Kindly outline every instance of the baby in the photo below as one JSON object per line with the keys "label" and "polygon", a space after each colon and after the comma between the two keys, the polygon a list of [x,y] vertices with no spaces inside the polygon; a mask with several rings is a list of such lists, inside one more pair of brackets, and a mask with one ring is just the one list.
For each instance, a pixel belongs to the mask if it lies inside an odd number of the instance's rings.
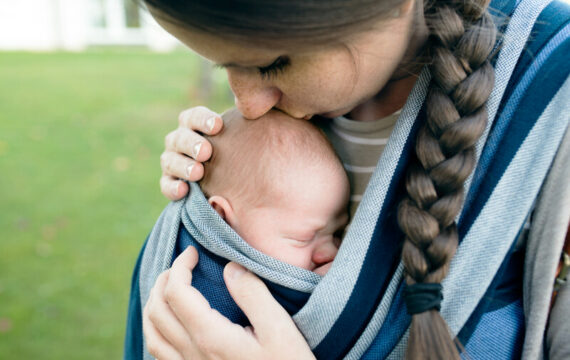
{"label": "baby", "polygon": [[259,119],[246,121],[237,110],[230,110],[223,115],[224,127],[222,133],[209,138],[214,150],[211,158],[205,165],[205,175],[200,185],[210,204],[218,213],[246,242],[259,251],[287,263],[324,275],[328,270],[337,252],[339,241],[348,220],[349,182],[346,174],[332,147],[321,131],[307,121],[294,119],[278,111],[271,111]]}

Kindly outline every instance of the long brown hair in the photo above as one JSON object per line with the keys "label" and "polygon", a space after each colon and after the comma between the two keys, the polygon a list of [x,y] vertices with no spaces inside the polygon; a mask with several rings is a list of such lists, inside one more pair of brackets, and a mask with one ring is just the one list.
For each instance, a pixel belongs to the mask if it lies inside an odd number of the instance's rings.
{"label": "long brown hair", "polygon": [[[487,0],[473,0],[469,1],[434,2],[427,10],[426,17],[430,31],[428,51],[430,52],[432,81],[427,98],[427,120],[419,131],[416,142],[416,156],[408,168],[406,181],[407,197],[400,203],[398,211],[398,222],[405,235],[402,258],[405,267],[407,284],[440,284],[447,274],[450,262],[458,246],[458,237],[455,219],[462,207],[464,182],[473,170],[475,163],[474,145],[485,129],[487,116],[485,104],[493,87],[494,71],[488,59],[495,42],[495,26],[486,10]],[[451,340],[447,326],[437,309],[433,308],[413,315],[406,357],[410,359],[459,359],[457,347]]]}
{"label": "long brown hair", "polygon": [[[405,235],[402,257],[406,272],[406,283],[410,286],[417,284],[439,285],[445,277],[458,243],[455,218],[460,210],[463,199],[463,185],[475,165],[474,145],[484,130],[486,122],[485,104],[493,86],[494,73],[488,59],[495,42],[495,27],[486,9],[488,0],[434,0],[425,5],[425,16],[430,33],[427,49],[432,77],[427,99],[427,120],[420,129],[416,144],[416,155],[409,166],[406,180],[407,196],[400,204],[398,210],[398,223]],[[228,39],[266,44],[296,44],[308,46],[342,42],[345,37],[368,29],[380,19],[388,18],[407,0],[327,0],[317,1],[295,0],[186,0],[143,0],[146,4],[170,21],[190,29],[211,33]],[[460,354],[437,307],[413,314],[407,353],[407,359],[458,359]]]}

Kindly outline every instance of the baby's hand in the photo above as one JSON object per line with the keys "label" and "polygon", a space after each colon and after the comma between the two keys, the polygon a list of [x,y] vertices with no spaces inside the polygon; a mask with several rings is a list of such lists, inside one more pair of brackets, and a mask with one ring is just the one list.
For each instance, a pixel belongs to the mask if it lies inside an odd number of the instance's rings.
{"label": "baby's hand", "polygon": [[165,149],[160,158],[162,173],[160,184],[162,193],[170,200],[179,200],[189,192],[188,184],[181,180],[198,181],[203,177],[204,170],[201,163],[208,160],[212,153],[212,145],[199,134],[215,135],[220,132],[223,122],[220,115],[202,106],[198,106],[181,112],[179,116],[179,127],[167,135],[165,139]]}

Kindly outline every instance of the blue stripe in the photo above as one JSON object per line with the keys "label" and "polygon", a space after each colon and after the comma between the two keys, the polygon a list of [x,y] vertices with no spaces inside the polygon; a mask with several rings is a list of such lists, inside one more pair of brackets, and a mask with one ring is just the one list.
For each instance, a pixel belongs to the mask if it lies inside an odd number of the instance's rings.
{"label": "blue stripe", "polygon": [[524,313],[521,299],[495,310],[485,313],[480,320],[480,325],[476,330],[470,340],[465,344],[465,351],[462,355],[462,359],[479,359],[508,360],[521,358],[524,339]]}
{"label": "blue stripe", "polygon": [[[513,73],[512,79],[517,79],[521,78],[535,59],[537,55],[544,47],[564,26],[570,22],[570,5],[559,1],[552,1],[542,12],[538,18],[531,32],[530,38],[526,45]],[[504,98],[510,98],[515,86],[516,82],[510,80],[510,85],[505,92]],[[502,109],[498,109],[500,114]]]}
{"label": "blue stripe", "polygon": [[402,282],[394,298],[388,313],[375,339],[369,348],[362,357],[362,359],[384,359],[390,354],[401,339],[411,322],[411,318],[408,314],[403,298],[404,283]]}
{"label": "blue stripe", "polygon": [[[562,27],[570,21],[570,5],[557,1],[552,1],[542,12],[535,23],[531,32],[528,40],[517,64],[515,68],[503,95],[503,99],[507,99],[511,98],[514,91],[518,85],[520,80],[525,74],[539,53],[552,38],[559,32]],[[497,114],[501,114],[504,110],[507,102],[503,101],[498,109]]]}
{"label": "blue stripe", "polygon": [[506,0],[492,0],[488,7],[489,13],[493,16],[495,20],[499,19],[499,21],[495,21],[495,24],[502,27],[503,23],[511,17],[518,4],[518,1]]}
{"label": "blue stripe", "polygon": [[127,316],[126,334],[125,335],[123,360],[134,360],[143,358],[143,344],[142,321],[142,310],[139,283],[140,265],[141,265],[142,257],[148,241],[148,236],[138,256],[131,280],[131,291],[129,301]]}
{"label": "blue stripe", "polygon": [[[570,72],[567,56],[568,38],[570,34],[570,25],[566,25],[558,34],[553,37],[536,58],[517,86],[511,97],[506,102],[506,106],[495,123],[479,161],[465,204],[464,211],[460,221],[459,232],[460,238],[464,237],[487,201],[497,183],[513,157],[540,115]],[[501,153],[496,152],[500,147]]]}
{"label": "blue stripe", "polygon": [[[522,297],[522,278],[524,262],[524,247],[515,251],[515,242],[511,247],[508,254],[503,261],[493,280],[482,299],[458,335],[459,342],[466,346],[471,337],[478,329],[479,323],[484,314],[488,312],[494,311],[515,301]],[[518,235],[521,236],[522,228]]]}
{"label": "blue stripe", "polygon": [[375,311],[399,263],[403,235],[397,224],[397,204],[405,192],[404,178],[410,158],[413,154],[416,134],[425,116],[425,108],[422,108],[411,130],[394,173],[374,231],[371,242],[352,293],[339,317],[326,336],[314,350],[315,355],[320,359],[336,359],[344,357],[354,345],[364,330]]}

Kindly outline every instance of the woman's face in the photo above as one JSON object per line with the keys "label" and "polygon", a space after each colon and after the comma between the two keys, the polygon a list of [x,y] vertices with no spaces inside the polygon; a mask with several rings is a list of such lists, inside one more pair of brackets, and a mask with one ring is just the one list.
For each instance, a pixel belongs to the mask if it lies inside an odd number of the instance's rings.
{"label": "woman's face", "polygon": [[289,48],[267,48],[229,41],[214,35],[191,31],[156,18],[164,28],[197,53],[226,69],[230,86],[235,96],[236,106],[246,118],[254,119],[260,117],[272,108],[276,108],[296,118],[309,118],[315,115],[333,117],[342,115],[373,98],[388,82],[404,59],[414,34],[412,30],[414,21],[413,1],[408,1],[402,8],[399,16],[381,21],[372,29],[356,35],[339,45],[330,45],[308,50],[296,50]]}

